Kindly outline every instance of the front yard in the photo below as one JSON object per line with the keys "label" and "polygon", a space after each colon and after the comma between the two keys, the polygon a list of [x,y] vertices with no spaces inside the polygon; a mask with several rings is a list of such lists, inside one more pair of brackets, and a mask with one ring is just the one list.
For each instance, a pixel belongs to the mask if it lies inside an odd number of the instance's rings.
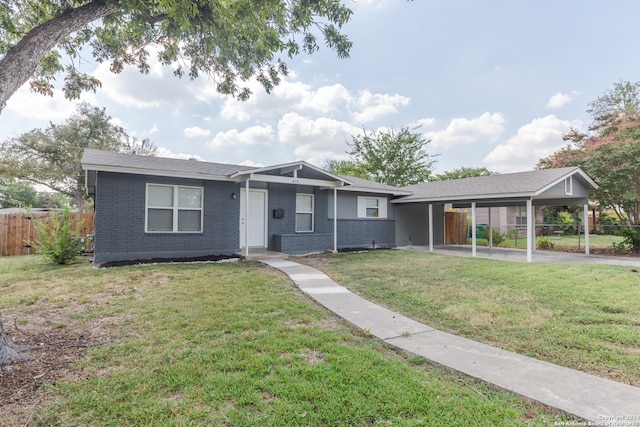
{"label": "front yard", "polygon": [[636,386],[640,386],[640,268],[581,264],[568,265],[556,264],[517,263],[475,258],[463,258],[429,253],[393,250],[302,258],[302,262],[311,263],[348,288],[366,298],[439,329],[543,360]]}

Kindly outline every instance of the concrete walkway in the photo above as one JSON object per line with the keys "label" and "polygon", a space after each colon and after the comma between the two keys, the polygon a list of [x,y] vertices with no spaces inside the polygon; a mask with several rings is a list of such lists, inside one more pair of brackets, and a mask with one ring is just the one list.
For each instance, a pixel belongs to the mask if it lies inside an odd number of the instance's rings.
{"label": "concrete walkway", "polygon": [[313,268],[287,260],[263,260],[262,262],[286,273],[302,291],[336,314],[363,330],[391,345],[422,357],[440,365],[482,380],[530,399],[535,400],[592,422],[596,425],[627,426],[640,426],[640,388],[634,387],[527,357],[440,331],[367,301],[331,280],[327,275]]}

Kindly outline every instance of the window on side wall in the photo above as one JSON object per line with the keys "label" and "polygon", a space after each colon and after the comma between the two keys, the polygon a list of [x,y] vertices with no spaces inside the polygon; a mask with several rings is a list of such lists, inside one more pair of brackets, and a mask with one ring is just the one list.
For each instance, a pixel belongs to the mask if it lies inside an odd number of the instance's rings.
{"label": "window on side wall", "polygon": [[296,232],[313,232],[314,216],[314,194],[308,194],[298,193],[296,196]]}
{"label": "window on side wall", "polygon": [[516,206],[515,209],[515,213],[516,227],[519,228],[526,228],[527,224],[527,211],[526,206]]}
{"label": "window on side wall", "polygon": [[358,199],[358,218],[387,218],[387,199],[383,197],[371,197],[360,196]]}
{"label": "window on side wall", "polygon": [[573,191],[572,186],[572,176],[568,176],[570,177],[565,178],[565,195],[572,195]]}
{"label": "window on side wall", "polygon": [[187,233],[202,232],[203,188],[183,186],[156,184],[148,184],[146,194],[146,232],[164,232]]}

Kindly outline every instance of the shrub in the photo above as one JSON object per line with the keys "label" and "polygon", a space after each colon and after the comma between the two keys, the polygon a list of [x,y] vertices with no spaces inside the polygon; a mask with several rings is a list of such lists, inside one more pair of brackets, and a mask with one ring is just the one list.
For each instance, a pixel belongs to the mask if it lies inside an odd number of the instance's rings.
{"label": "shrub", "polygon": [[630,252],[630,248],[628,244],[626,242],[622,241],[620,242],[612,242],[611,246],[613,253],[618,254],[626,254]]}
{"label": "shrub", "polygon": [[54,263],[59,264],[68,264],[76,258],[81,253],[82,245],[78,243],[79,231],[82,226],[82,222],[78,223],[74,232],[71,228],[72,220],[70,206],[66,205],[61,212],[52,212],[49,220],[39,220],[32,216],[32,221],[40,239],[35,242],[27,242],[32,246],[40,253]]}
{"label": "shrub", "polygon": [[576,234],[575,217],[568,212],[564,211],[558,212],[558,216],[557,223],[561,226],[559,227],[565,234],[569,235]]}
{"label": "shrub", "polygon": [[506,240],[507,236],[506,237],[506,233],[501,233],[498,229],[494,228],[492,228],[492,242],[495,246],[499,245]]}
{"label": "shrub", "polygon": [[635,253],[640,253],[640,228],[621,228],[619,231],[619,235],[623,237],[623,241],[621,242],[627,246],[629,250]]}
{"label": "shrub", "polygon": [[550,240],[545,236],[544,236],[537,238],[536,247],[538,249],[554,249],[555,245],[555,243]]}

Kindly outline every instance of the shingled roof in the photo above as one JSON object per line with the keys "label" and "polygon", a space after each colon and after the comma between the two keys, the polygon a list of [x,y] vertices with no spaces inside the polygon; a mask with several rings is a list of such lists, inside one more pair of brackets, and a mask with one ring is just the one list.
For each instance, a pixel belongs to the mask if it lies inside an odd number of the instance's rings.
{"label": "shingled roof", "polygon": [[569,176],[577,175],[593,188],[598,188],[596,183],[578,167],[548,169],[513,173],[430,182],[401,188],[412,194],[397,201],[401,202],[436,201],[459,201],[489,199],[498,199],[528,197],[534,197],[538,196],[551,187],[561,182]]}

